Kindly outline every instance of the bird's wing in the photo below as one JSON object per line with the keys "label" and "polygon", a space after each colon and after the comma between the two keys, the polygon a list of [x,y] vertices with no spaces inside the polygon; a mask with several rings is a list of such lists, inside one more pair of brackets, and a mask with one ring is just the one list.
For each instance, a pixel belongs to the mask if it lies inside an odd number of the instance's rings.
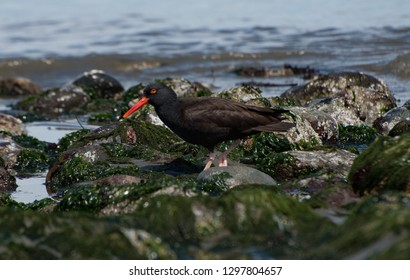
{"label": "bird's wing", "polygon": [[206,130],[211,129],[214,131],[220,130],[225,131],[249,133],[260,131],[285,131],[294,125],[287,124],[280,121],[284,118],[280,115],[288,111],[284,110],[277,110],[273,109],[247,105],[230,101],[225,99],[215,98],[198,98],[185,101],[185,106],[181,107],[181,112],[187,122],[195,126],[199,129]]}

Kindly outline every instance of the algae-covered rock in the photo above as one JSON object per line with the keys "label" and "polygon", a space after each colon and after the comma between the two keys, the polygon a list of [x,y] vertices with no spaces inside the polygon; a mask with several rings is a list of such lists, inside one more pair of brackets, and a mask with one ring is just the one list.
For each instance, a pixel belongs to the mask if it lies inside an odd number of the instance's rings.
{"label": "algae-covered rock", "polygon": [[164,84],[171,88],[175,91],[178,96],[185,97],[192,97],[207,96],[211,94],[211,92],[209,88],[201,83],[197,82],[192,82],[184,78],[164,78],[166,79],[159,80],[157,81]]}
{"label": "algae-covered rock", "polygon": [[16,190],[17,188],[16,180],[14,176],[12,176],[6,168],[4,161],[0,158],[0,193],[5,192],[12,192]]}
{"label": "algae-covered rock", "polygon": [[3,97],[13,98],[18,97],[39,93],[42,91],[41,87],[30,80],[26,78],[20,77],[12,77],[14,78],[0,79],[0,96]]}
{"label": "algae-covered rock", "polygon": [[175,259],[175,253],[165,244],[155,236],[138,228],[125,226],[111,219],[99,218],[81,213],[67,213],[63,215],[48,214],[30,211],[22,211],[0,208],[0,239],[0,258],[5,259],[129,259]]}
{"label": "algae-covered rock", "polygon": [[392,109],[387,112],[387,113],[375,120],[374,125],[374,126],[378,131],[384,135],[387,135],[398,123],[403,122],[410,122],[410,103],[408,106],[404,106]]}
{"label": "algae-covered rock", "polygon": [[390,131],[388,135],[393,137],[401,135],[405,133],[410,133],[410,120],[403,120],[399,122],[390,130]]}
{"label": "algae-covered rock", "polygon": [[111,99],[118,98],[119,94],[123,92],[124,88],[118,80],[101,70],[93,70],[84,73],[72,82],[72,85],[79,87],[89,96],[93,99],[100,98]]}
{"label": "algae-covered rock", "polygon": [[303,119],[308,121],[314,130],[318,135],[323,143],[336,143],[338,136],[338,126],[337,122],[330,114],[312,109],[307,107],[291,107],[290,109],[293,114],[300,116],[301,121]]}
{"label": "algae-covered rock", "polygon": [[113,109],[117,109],[121,106],[115,100],[119,99],[124,89],[120,83],[114,78],[101,71],[95,70],[85,73],[74,81],[59,88],[49,89],[41,93],[32,95],[18,102],[15,106],[15,108],[23,110],[40,115],[45,116],[54,117],[69,114],[84,114],[93,111],[99,111]]}
{"label": "algae-covered rock", "polygon": [[9,134],[0,132],[0,156],[4,163],[5,168],[9,169],[10,170],[15,166],[19,152],[23,149],[13,138],[14,137]]}
{"label": "algae-covered rock", "polygon": [[12,135],[21,135],[25,133],[26,133],[26,129],[22,121],[19,119],[13,116],[6,114],[0,113],[0,131],[4,131],[9,133]]}
{"label": "algae-covered rock", "polygon": [[213,176],[223,174],[221,173],[226,173],[226,178],[223,179],[227,187],[230,188],[240,185],[247,185],[251,184],[264,185],[276,185],[276,182],[268,175],[256,169],[244,166],[228,166],[226,167],[213,167],[203,171],[198,175],[198,179],[207,181],[212,180]]}
{"label": "algae-covered rock", "polygon": [[48,116],[53,117],[60,116],[66,114],[72,114],[85,113],[80,109],[91,99],[83,91],[77,88],[63,88],[61,89],[58,88],[54,89],[50,89],[46,91],[39,94],[33,95],[19,101],[15,106],[15,108],[33,113],[44,116]]}
{"label": "algae-covered rock", "polygon": [[356,206],[352,213],[350,213],[346,221],[335,231],[331,235],[323,236],[320,243],[309,250],[305,258],[324,259],[369,259],[394,260],[399,259],[408,260],[410,257],[410,208],[408,196],[390,194],[382,196],[370,196]]}
{"label": "algae-covered rock", "polygon": [[381,136],[356,158],[349,173],[349,179],[355,192],[361,195],[366,193],[381,192],[392,190],[410,192],[410,134],[404,134],[394,138]]}
{"label": "algae-covered rock", "polygon": [[332,149],[330,150],[298,151],[289,151],[281,153],[273,153],[269,155],[264,159],[258,162],[258,166],[262,171],[266,172],[274,178],[279,180],[290,179],[299,177],[326,174],[331,174],[334,176],[347,177],[348,173],[356,155],[345,150]]}
{"label": "algae-covered rock", "polygon": [[[372,125],[375,120],[389,110],[396,107],[396,102],[389,89],[385,83],[374,77],[360,73],[338,73],[320,76],[320,77],[311,81],[303,86],[292,89],[282,94],[282,97],[294,99],[300,105],[306,105],[310,103],[313,108],[330,114],[340,123],[347,125],[360,125],[363,121],[368,125]],[[321,102],[311,102],[316,99],[321,99]]]}
{"label": "algae-covered rock", "polygon": [[[250,186],[231,190],[217,198],[200,196],[191,198],[162,195],[146,199],[132,216],[138,226],[160,237],[171,245],[182,249],[185,256],[195,256],[197,248],[206,248],[210,252],[229,252],[233,255],[250,250],[254,253],[253,259],[263,256],[271,258],[299,258],[307,244],[321,232],[332,229],[332,224],[325,219],[318,217],[310,208],[298,201],[265,187]],[[246,258],[253,258],[249,254]],[[187,246],[191,247],[188,251]]]}
{"label": "algae-covered rock", "polygon": [[359,145],[368,145],[374,141],[377,137],[377,133],[375,129],[366,125],[354,126],[350,125],[346,126],[339,124],[338,128],[339,134],[338,144],[343,147],[356,147]]}
{"label": "algae-covered rock", "polygon": [[262,92],[260,89],[248,86],[243,86],[239,87],[234,87],[227,90],[221,92],[213,96],[221,97],[219,98],[224,98],[236,101],[237,102],[241,102],[246,103],[252,100],[257,99],[262,97]]}
{"label": "algae-covered rock", "polygon": [[[85,211],[94,213],[98,213],[102,215],[117,215],[134,212],[140,205],[141,199],[166,193],[174,196],[184,195],[185,191],[196,191],[197,182],[189,178],[172,177],[158,174],[147,174],[141,174],[145,177],[132,176],[134,183],[129,180],[123,184],[117,184],[108,183],[108,178],[113,177],[109,175],[101,179],[96,180],[83,183],[67,190],[61,200],[55,211]],[[172,194],[166,190],[170,188],[182,190]],[[118,178],[131,177],[130,175],[114,175]],[[132,174],[129,170],[128,174]]]}

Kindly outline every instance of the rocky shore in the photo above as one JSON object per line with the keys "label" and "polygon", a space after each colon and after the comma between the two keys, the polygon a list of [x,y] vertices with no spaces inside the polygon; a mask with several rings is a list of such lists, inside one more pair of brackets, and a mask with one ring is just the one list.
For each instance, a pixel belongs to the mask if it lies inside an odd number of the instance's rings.
{"label": "rocky shore", "polygon": [[[248,85],[236,86],[218,93],[210,86],[180,78],[168,78],[161,81],[174,89],[179,96],[216,96],[258,106],[286,108],[295,127],[284,133],[261,133],[245,139],[230,155],[229,167],[214,167],[202,172],[207,156],[207,149],[184,142],[162,124],[152,107],[146,106],[131,119],[120,119],[140,95],[145,85],[139,84],[126,89],[113,77],[101,71],[90,71],[59,88],[43,89],[31,81],[23,78],[0,80],[0,97],[20,99],[10,110],[0,113],[0,237],[0,258],[9,259],[353,259],[410,259],[410,99],[400,108],[387,85],[376,77],[356,72],[321,74],[312,70],[286,66],[282,71],[287,75],[304,75],[305,84],[291,88],[278,97],[265,97],[261,89]],[[25,124],[32,121],[80,116],[88,118],[88,123],[100,125],[96,130],[83,129],[66,135],[57,143],[48,143],[27,135]],[[50,198],[26,204],[15,202],[9,195],[17,189],[16,177],[31,176],[39,172],[47,172],[45,182]],[[249,68],[235,71],[241,75],[272,75],[272,71]],[[222,152],[230,143],[221,143],[217,149]]]}

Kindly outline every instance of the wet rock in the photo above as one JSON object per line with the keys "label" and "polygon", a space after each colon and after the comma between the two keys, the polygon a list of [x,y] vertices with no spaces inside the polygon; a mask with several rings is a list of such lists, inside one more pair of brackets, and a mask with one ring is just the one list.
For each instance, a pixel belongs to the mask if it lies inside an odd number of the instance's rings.
{"label": "wet rock", "polygon": [[390,110],[385,114],[381,117],[377,118],[374,123],[374,127],[382,134],[384,135],[388,135],[389,133],[398,123],[404,121],[402,122],[410,121],[410,104],[407,106],[403,105],[402,107],[395,108]]}
{"label": "wet rock", "polygon": [[[302,112],[298,112],[296,109],[296,113],[292,113],[293,122],[295,123],[295,127],[292,128],[283,134],[288,141],[291,145],[293,149],[308,149],[313,147],[322,145],[323,143],[321,138],[324,137],[325,139],[332,134],[331,128],[331,124],[326,122],[322,124],[316,123],[313,116]],[[330,129],[326,133],[320,129],[325,126]],[[280,136],[282,134],[276,133]],[[288,109],[292,112],[291,108]],[[322,137],[318,134],[321,133]],[[314,125],[317,131],[313,127]],[[330,137],[331,140],[334,137]],[[311,125],[310,120],[312,123]]]}
{"label": "wet rock", "polygon": [[82,91],[75,88],[66,89],[54,89],[48,90],[40,94],[32,96],[28,98],[22,100],[14,106],[18,109],[23,110],[41,115],[54,117],[59,116],[66,114],[71,114],[84,113],[80,108],[90,101],[89,96]]}
{"label": "wet rock", "polygon": [[302,179],[293,184],[293,190],[295,185],[299,191],[303,191],[309,194],[309,199],[305,201],[313,208],[320,213],[326,214],[323,216],[330,218],[330,220],[337,224],[342,223],[345,219],[350,210],[360,202],[360,198],[353,191],[350,184],[346,182],[345,178],[325,174],[320,176]]}
{"label": "wet rock", "polygon": [[279,77],[286,76],[303,75],[303,78],[308,79],[312,78],[317,72],[316,70],[309,67],[309,66],[305,67],[301,67],[289,65],[290,64],[284,64],[283,68],[261,67],[239,67],[233,70],[232,72],[240,76],[253,77]]}
{"label": "wet rock", "polygon": [[299,177],[310,177],[322,174],[330,174],[335,177],[346,178],[356,155],[348,151],[335,149],[328,150],[302,151],[289,151],[277,154],[273,153],[266,157],[265,159],[258,162],[258,168],[262,171],[267,173],[275,179],[282,180],[287,179],[291,179]]}
{"label": "wet rock", "polygon": [[0,212],[1,219],[0,224],[0,234],[3,238],[0,246],[2,259],[121,259],[174,259],[176,256],[169,246],[153,235],[136,227],[122,224],[112,219],[92,217],[81,213],[49,214],[30,211],[26,211],[2,208]]}
{"label": "wet rock", "polygon": [[120,94],[124,91],[124,89],[120,82],[111,76],[100,70],[92,70],[85,73],[74,81],[71,84],[80,88],[92,99],[102,98],[103,99],[114,99],[119,98]]}
{"label": "wet rock", "polygon": [[22,148],[13,138],[13,137],[7,134],[1,133],[0,134],[0,156],[4,163],[4,165],[6,169],[11,170],[15,165],[16,164],[18,155]]}
{"label": "wet rock", "polygon": [[211,94],[211,92],[209,88],[201,83],[197,82],[192,82],[187,80],[183,78],[167,78],[159,81],[159,82],[163,83],[171,88],[176,92],[177,96],[184,97],[192,97],[207,96]]}
{"label": "wet rock", "polygon": [[49,158],[43,151],[35,149],[28,149],[24,148],[19,151],[15,165],[13,167],[19,174],[23,174],[40,172],[48,170],[49,165]]}
{"label": "wet rock", "polygon": [[371,196],[363,200],[348,216],[345,222],[336,230],[327,235],[323,235],[321,242],[309,250],[305,250],[305,258],[310,259],[366,259],[395,260],[399,259],[408,260],[410,257],[410,253],[407,249],[410,245],[410,235],[408,229],[410,226],[410,208],[408,196],[393,194],[380,196]]}
{"label": "wet rock", "polygon": [[318,135],[320,139],[323,143],[336,143],[338,138],[338,125],[335,119],[329,114],[309,108],[301,107],[291,107],[290,109],[292,113],[300,116],[308,121],[313,129]]}
{"label": "wet rock", "polygon": [[276,185],[277,183],[268,175],[256,169],[244,166],[228,166],[226,167],[213,167],[201,172],[198,176],[198,180],[205,180],[210,181],[216,175],[225,174],[224,180],[224,184],[229,188],[241,185],[247,185],[251,184],[262,185]]}
{"label": "wet rock", "polygon": [[54,147],[48,143],[39,140],[33,137],[25,135],[20,135],[12,136],[0,133],[0,157],[4,160],[4,165],[9,172],[16,172],[20,175],[25,175],[31,173],[41,172],[48,169],[51,154]]}
{"label": "wet rock", "polygon": [[403,54],[399,55],[394,59],[386,65],[386,68],[393,73],[404,79],[408,79],[410,76],[410,53],[405,53],[407,54]]}
{"label": "wet rock", "polygon": [[401,135],[405,133],[409,133],[410,131],[410,120],[402,120],[393,127],[390,131],[388,135],[393,137]]}
{"label": "wet rock", "polygon": [[26,130],[24,125],[21,120],[17,118],[7,114],[0,113],[0,131],[5,131],[11,134],[12,135],[21,135],[26,133]]}
{"label": "wet rock", "polygon": [[368,193],[380,193],[388,191],[397,191],[410,192],[410,134],[404,134],[395,138],[385,137],[380,137],[356,158],[349,173],[349,179],[355,192],[361,195]]}
{"label": "wet rock", "polygon": [[229,99],[238,102],[247,103],[253,100],[262,98],[262,92],[260,89],[249,86],[242,86],[238,87],[234,87],[229,89],[213,95],[214,96],[216,97]]}
{"label": "wet rock", "polygon": [[349,126],[338,125],[339,135],[338,143],[340,147],[347,148],[357,148],[364,145],[366,146],[372,143],[376,139],[377,135],[377,131],[373,128],[365,125],[359,126],[355,126],[347,125]]}
{"label": "wet rock", "polygon": [[15,177],[10,174],[7,169],[3,160],[0,157],[0,193],[2,192],[6,192],[10,193],[11,192],[16,191],[17,187],[16,181]]}
{"label": "wet rock", "polygon": [[116,111],[115,115],[119,115],[119,110],[120,104],[114,100],[122,98],[123,87],[117,80],[101,71],[95,70],[85,73],[74,81],[59,88],[50,89],[46,91],[29,97],[22,100],[15,105],[15,108],[45,116],[53,117],[68,114],[84,114],[89,112],[111,110]]}
{"label": "wet rock", "polygon": [[114,175],[93,181],[93,184],[100,185],[114,186],[118,186],[130,184],[135,184],[143,182],[143,180],[139,177],[121,174],[117,175]]}
{"label": "wet rock", "polygon": [[[365,74],[352,72],[354,73],[339,73],[321,76],[309,82],[306,85],[291,89],[280,96],[293,99],[300,105],[308,105],[316,109],[329,113],[340,123],[347,125],[359,125],[363,122],[370,125],[385,112],[395,107],[397,103],[385,83],[371,76]],[[322,99],[319,101],[313,101],[316,99]]]}
{"label": "wet rock", "polygon": [[[166,242],[171,242],[180,248],[179,254],[195,257],[205,250],[210,253],[231,253],[232,258],[238,258],[238,252],[247,252],[246,248],[250,248],[260,256],[267,258],[299,258],[307,244],[323,232],[332,228],[332,224],[327,220],[318,216],[306,205],[280,193],[271,187],[244,186],[239,188],[235,188],[216,198],[205,196],[190,197],[161,195],[145,199],[140,203],[140,207],[132,216],[137,225],[141,225],[143,229],[158,236]],[[248,255],[244,258],[252,258],[252,255]],[[253,258],[257,258],[254,254]]]}
{"label": "wet rock", "polygon": [[[176,190],[171,194],[177,196],[187,193],[191,193],[196,187],[197,182],[190,178],[175,178],[159,173],[149,174],[141,172],[134,168],[127,171],[122,174],[110,175],[106,167],[99,180],[89,180],[68,189],[66,191],[55,211],[85,211],[99,214],[100,215],[116,215],[132,213],[139,207],[142,198],[154,196],[164,193],[171,195],[170,188]],[[120,184],[121,180],[126,184]]]}
{"label": "wet rock", "polygon": [[127,120],[99,128],[86,134],[82,133],[72,135],[62,139],[58,146],[60,153],[56,161],[48,172],[46,181],[48,192],[57,196],[61,194],[68,188],[72,188],[80,183],[89,182],[109,176],[114,175],[122,175],[139,176],[140,172],[138,166],[131,163],[131,159],[153,159],[168,151],[173,144],[179,141],[168,129],[141,121],[137,122]]}
{"label": "wet rock", "polygon": [[30,95],[40,93],[42,90],[40,86],[34,83],[30,80],[25,78],[19,77],[14,77],[16,78],[0,79],[0,96],[3,97],[13,98],[18,97]]}

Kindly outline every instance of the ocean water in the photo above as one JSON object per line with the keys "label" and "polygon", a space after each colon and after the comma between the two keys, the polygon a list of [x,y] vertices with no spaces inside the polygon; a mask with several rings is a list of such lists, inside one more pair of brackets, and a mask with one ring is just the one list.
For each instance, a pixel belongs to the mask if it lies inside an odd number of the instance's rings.
{"label": "ocean water", "polygon": [[[239,0],[233,1],[211,0],[204,1],[172,0],[69,0],[2,0],[0,11],[0,78],[19,76],[29,78],[46,88],[64,85],[90,69],[101,69],[117,78],[126,88],[141,82],[148,82],[156,78],[181,77],[213,85],[216,91],[235,86],[252,79],[233,75],[232,70],[237,67],[246,66],[281,68],[285,63],[300,67],[309,66],[323,73],[342,71],[361,71],[384,80],[401,104],[410,99],[410,1],[402,0],[308,0]],[[61,131],[55,123],[37,123],[28,127],[31,135],[44,135],[57,141],[61,134],[53,134],[53,131]],[[305,83],[302,79],[295,77],[253,78],[252,80],[275,83]],[[288,87],[263,88],[264,95],[279,95]],[[11,100],[0,100],[0,108],[4,108]]]}

